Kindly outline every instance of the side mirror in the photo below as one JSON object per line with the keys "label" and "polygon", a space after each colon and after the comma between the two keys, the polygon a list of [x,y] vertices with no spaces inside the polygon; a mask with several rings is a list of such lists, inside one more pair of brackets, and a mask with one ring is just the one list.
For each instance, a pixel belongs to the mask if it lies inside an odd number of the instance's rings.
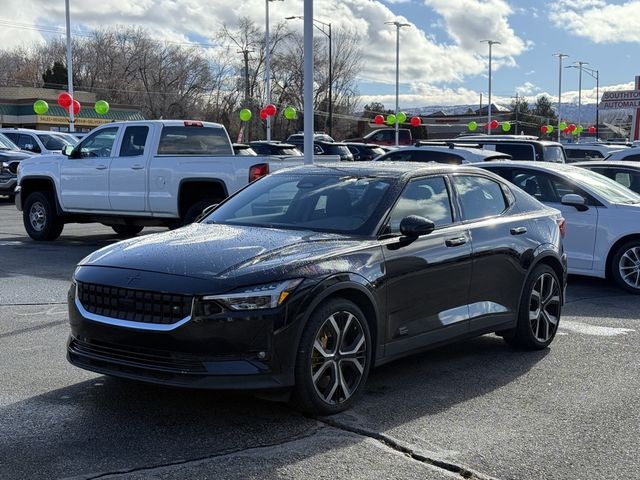
{"label": "side mirror", "polygon": [[66,156],[70,157],[75,147],[71,145],[65,145],[65,146],[62,151],[62,153]]}
{"label": "side mirror", "polygon": [[575,207],[579,211],[585,211],[589,208],[586,204],[586,200],[582,196],[575,194],[565,194],[561,199],[561,204]]}
{"label": "side mirror", "polygon": [[402,219],[400,223],[400,231],[403,236],[411,238],[415,238],[432,233],[435,228],[435,224],[431,221],[423,217],[415,215],[411,215]]}
{"label": "side mirror", "polygon": [[207,206],[202,212],[194,221],[194,223],[200,222],[202,220],[210,214],[218,205],[219,204],[214,204]]}
{"label": "side mirror", "polygon": [[35,148],[33,144],[25,144],[24,147],[25,150],[33,152],[35,151]]}

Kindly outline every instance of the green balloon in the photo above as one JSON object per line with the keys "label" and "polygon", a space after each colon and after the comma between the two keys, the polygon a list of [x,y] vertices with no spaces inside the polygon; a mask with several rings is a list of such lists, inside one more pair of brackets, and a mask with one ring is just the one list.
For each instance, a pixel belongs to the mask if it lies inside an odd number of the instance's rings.
{"label": "green balloon", "polygon": [[474,131],[476,130],[478,126],[477,122],[474,121],[472,121],[467,124],[469,132],[470,131]]}
{"label": "green balloon", "polygon": [[572,132],[571,131],[572,135],[576,136],[579,135],[580,131],[579,133],[577,126],[576,129],[575,128]]}
{"label": "green balloon", "polygon": [[581,125],[579,125],[576,128],[576,132],[577,130],[578,134],[582,133],[582,132],[584,129],[585,128]]}
{"label": "green balloon", "polygon": [[284,110],[284,115],[287,120],[293,120],[297,118],[297,113],[295,108],[291,106],[287,106]]}
{"label": "green balloon", "polygon": [[33,108],[35,113],[39,115],[43,115],[47,113],[49,108],[48,104],[46,101],[42,100],[37,100],[34,104]]}
{"label": "green balloon", "polygon": [[96,113],[100,115],[104,115],[108,113],[110,108],[109,104],[105,101],[104,100],[100,100],[95,103],[95,104],[94,108]]}
{"label": "green balloon", "polygon": [[551,125],[547,125],[547,128],[546,129],[548,134],[552,133],[554,131],[554,127]]}
{"label": "green balloon", "polygon": [[396,122],[396,116],[392,114],[391,114],[387,116],[386,123],[389,125],[394,125]]}
{"label": "green balloon", "polygon": [[567,126],[566,122],[562,121],[564,122],[560,122],[559,126],[558,126],[560,130],[564,130],[568,127]]}
{"label": "green balloon", "polygon": [[502,130],[505,132],[507,132],[511,130],[511,124],[508,122],[503,122],[502,125]]}
{"label": "green balloon", "polygon": [[405,113],[403,112],[399,112],[396,117],[398,122],[400,123],[404,123],[406,121],[407,117]]}
{"label": "green balloon", "polygon": [[249,109],[245,108],[241,110],[239,115],[241,120],[245,122],[250,120],[252,117],[252,113]]}

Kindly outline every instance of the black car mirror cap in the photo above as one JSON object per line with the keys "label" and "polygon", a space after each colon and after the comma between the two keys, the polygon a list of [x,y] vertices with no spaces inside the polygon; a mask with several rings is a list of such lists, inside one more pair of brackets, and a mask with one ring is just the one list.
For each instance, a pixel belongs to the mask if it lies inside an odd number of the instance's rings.
{"label": "black car mirror cap", "polygon": [[586,199],[578,194],[564,194],[561,199],[561,204],[575,207],[579,211],[585,211],[589,208],[586,204]]}
{"label": "black car mirror cap", "polygon": [[423,217],[416,215],[410,215],[403,218],[400,223],[400,232],[404,237],[415,238],[430,234],[435,230],[435,223]]}

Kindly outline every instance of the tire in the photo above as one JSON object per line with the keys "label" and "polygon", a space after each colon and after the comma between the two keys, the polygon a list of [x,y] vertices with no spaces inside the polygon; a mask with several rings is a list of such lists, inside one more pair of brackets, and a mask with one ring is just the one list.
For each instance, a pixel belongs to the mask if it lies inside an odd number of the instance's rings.
{"label": "tire", "polygon": [[125,237],[131,237],[136,235],[142,231],[144,227],[135,225],[109,225],[114,231],[118,236]]}
{"label": "tire", "polygon": [[527,279],[521,298],[516,329],[500,332],[508,344],[529,350],[535,350],[547,348],[556,335],[561,315],[561,285],[555,272],[550,266],[541,264],[535,267]]}
{"label": "tire", "polygon": [[[291,402],[295,408],[313,415],[332,415],[347,409],[357,400],[369,374],[372,356],[372,345],[370,331],[363,312],[353,302],[340,298],[332,298],[320,304],[312,314],[303,332],[297,352],[295,372],[295,385],[292,395]],[[345,339],[349,343],[344,346]],[[314,372],[317,377],[314,381]]]}
{"label": "tire", "polygon": [[57,215],[53,197],[50,193],[34,192],[29,195],[25,201],[23,211],[23,223],[28,234],[33,240],[40,241],[45,241],[54,240],[59,237],[64,227],[64,223],[61,218]]}
{"label": "tire", "polygon": [[611,266],[611,271],[612,277],[617,285],[621,288],[631,293],[640,294],[640,240],[631,240],[620,247],[613,256]]}
{"label": "tire", "polygon": [[220,202],[214,199],[206,199],[197,202],[190,207],[186,212],[183,218],[183,226],[193,223],[206,207]]}

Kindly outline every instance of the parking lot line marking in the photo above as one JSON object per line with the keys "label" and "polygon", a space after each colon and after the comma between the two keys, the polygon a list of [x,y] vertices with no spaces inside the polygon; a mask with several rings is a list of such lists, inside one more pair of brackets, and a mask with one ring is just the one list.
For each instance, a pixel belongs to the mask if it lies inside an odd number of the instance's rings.
{"label": "parking lot line marking", "polygon": [[616,327],[612,327],[596,326],[583,323],[564,320],[560,321],[559,328],[582,334],[596,336],[612,336],[625,335],[636,331],[635,329]]}

